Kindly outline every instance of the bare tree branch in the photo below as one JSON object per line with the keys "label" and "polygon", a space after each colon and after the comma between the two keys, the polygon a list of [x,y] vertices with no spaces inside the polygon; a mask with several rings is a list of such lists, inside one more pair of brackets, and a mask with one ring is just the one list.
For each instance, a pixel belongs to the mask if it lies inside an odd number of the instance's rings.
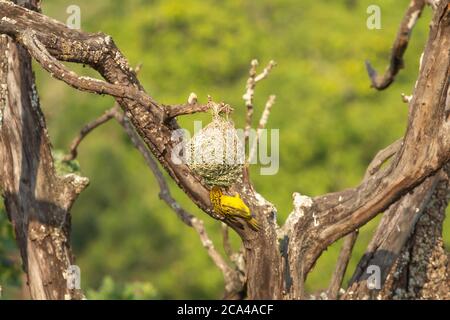
{"label": "bare tree branch", "polygon": [[[79,145],[82,141],[90,132],[111,119],[114,118],[115,113],[118,106],[116,103],[114,107],[104,112],[104,114],[84,126],[80,131],[79,135],[73,139],[69,149],[69,153],[63,159],[63,161],[70,161],[76,158],[78,154],[77,149]],[[142,64],[138,64],[134,70],[137,75],[141,69]]]}
{"label": "bare tree branch", "polygon": [[114,117],[113,113],[113,109],[108,109],[103,115],[84,126],[80,131],[79,135],[75,138],[73,140],[70,146],[69,153],[63,159],[63,161],[70,161],[76,158],[78,153],[77,149],[79,145],[86,136],[93,130],[101,125],[105,123]]}
{"label": "bare tree branch", "polygon": [[274,105],[276,96],[275,95],[271,95],[267,101],[265,105],[265,107],[261,117],[259,123],[257,130],[255,139],[250,149],[248,160],[247,163],[252,163],[253,159],[255,155],[258,142],[262,131],[265,127],[268,121],[272,106]]}
{"label": "bare tree branch", "polygon": [[379,76],[376,71],[372,66],[369,61],[366,61],[366,68],[372,83],[372,87],[378,90],[386,89],[394,80],[396,75],[404,66],[403,56],[407,48],[411,33],[413,28],[421,14],[421,13],[425,5],[425,0],[411,0],[410,4],[401,22],[393,47],[391,51],[390,64],[383,76]]}
{"label": "bare tree branch", "polygon": [[227,225],[226,224],[222,224],[222,239],[224,250],[227,256],[231,259],[231,256],[232,258],[234,252],[233,252],[230,241],[229,236],[229,229]]}
{"label": "bare tree branch", "polygon": [[[176,105],[170,106],[166,106],[167,117],[166,121],[170,120],[178,116],[182,115],[186,115],[196,113],[209,111],[212,105],[209,103],[203,105],[198,103],[196,99],[192,102],[189,102],[185,104]],[[226,112],[228,113],[234,110],[228,104],[219,104],[218,112]]]}
{"label": "bare tree branch", "polygon": [[350,260],[353,248],[358,236],[358,231],[354,231],[345,237],[344,240],[333,275],[327,292],[328,299],[336,300],[338,296],[347,267]]}
{"label": "bare tree branch", "polygon": [[246,84],[246,91],[243,97],[247,109],[246,118],[246,122],[244,131],[245,145],[246,147],[248,144],[249,138],[252,122],[254,109],[253,105],[253,101],[254,91],[256,83],[255,79],[256,75],[256,69],[258,62],[255,58],[251,62],[249,73],[249,77]]}
{"label": "bare tree branch", "polygon": [[267,66],[266,66],[261,74],[255,76],[254,81],[256,83],[268,77],[268,76],[273,68],[274,67],[276,66],[276,62],[272,60],[271,60]]}
{"label": "bare tree branch", "polygon": [[244,131],[245,145],[248,146],[249,137],[252,124],[253,115],[254,111],[254,107],[253,100],[256,83],[264,79],[268,76],[270,72],[276,64],[272,59],[267,66],[266,66],[261,74],[257,75],[256,69],[258,65],[258,61],[254,58],[251,62],[249,73],[249,77],[246,84],[246,91],[243,97],[247,110],[246,119],[246,123]]}
{"label": "bare tree branch", "polygon": [[403,143],[403,139],[402,138],[397,140],[393,143],[385,148],[379,151],[371,162],[366,170],[365,174],[364,179],[366,179],[371,176],[378,172],[382,165],[386,163],[387,160],[395,155],[401,147]]}
{"label": "bare tree branch", "polygon": [[22,36],[22,43],[26,46],[33,58],[47,71],[53,76],[73,87],[76,89],[98,94],[107,94],[115,97],[132,99],[144,105],[150,106],[154,101],[147,95],[135,88],[135,87],[109,83],[104,81],[88,77],[78,75],[74,72],[68,69],[48,52],[46,48],[38,39],[34,31],[26,30]]}

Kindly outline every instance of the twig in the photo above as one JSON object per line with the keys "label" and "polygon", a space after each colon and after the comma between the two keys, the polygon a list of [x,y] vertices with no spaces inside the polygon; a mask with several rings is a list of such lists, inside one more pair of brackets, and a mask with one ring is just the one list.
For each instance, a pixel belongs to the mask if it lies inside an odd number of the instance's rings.
{"label": "twig", "polygon": [[272,59],[261,74],[257,75],[256,70],[257,65],[258,67],[258,62],[255,58],[251,62],[249,73],[249,77],[246,84],[246,91],[243,97],[247,110],[246,119],[246,123],[244,131],[245,146],[249,145],[248,144],[249,138],[252,122],[254,109],[253,100],[256,83],[264,79],[268,76],[270,72],[276,64]]}
{"label": "twig", "polygon": [[418,19],[425,5],[425,0],[412,0],[401,22],[393,47],[391,51],[390,64],[388,68],[383,76],[379,76],[376,71],[372,66],[369,61],[366,61],[366,68],[372,83],[372,87],[378,90],[386,89],[394,80],[396,75],[404,66],[403,56],[407,48],[412,30]]}
{"label": "twig", "polygon": [[246,84],[246,91],[243,97],[247,109],[246,118],[246,123],[244,131],[245,146],[249,145],[248,144],[254,108],[253,107],[253,101],[254,91],[256,83],[255,79],[256,75],[256,69],[258,62],[255,58],[251,62],[249,73],[249,77]]}
{"label": "twig", "polygon": [[197,218],[193,217],[191,220],[191,225],[196,231],[199,235],[202,244],[207,251],[209,255],[218,268],[221,270],[224,275],[228,273],[233,272],[227,263],[220,254],[215,248],[212,242],[206,232],[203,221]]}
{"label": "twig", "polygon": [[[186,104],[183,104],[166,106],[166,121],[181,115],[193,114],[194,113],[205,112],[211,109],[212,103],[210,96],[209,99],[210,99],[208,103],[203,105],[198,103],[196,93],[191,93]],[[226,104],[218,104],[218,112],[225,112],[229,113],[233,111],[232,107]]]}
{"label": "twig", "polygon": [[366,179],[370,176],[375,174],[387,160],[397,153],[396,152],[401,148],[401,147],[403,143],[403,139],[402,138],[395,141],[395,142],[383,149],[378,152],[369,165],[367,169],[365,174],[364,179]]}
{"label": "twig", "polygon": [[271,60],[267,66],[264,69],[262,73],[256,76],[254,80],[255,82],[256,83],[264,79],[268,76],[270,72],[276,65],[275,61]]}
{"label": "twig", "polygon": [[262,131],[265,127],[268,121],[268,120],[271,110],[272,107],[275,102],[276,97],[275,95],[271,95],[267,101],[265,105],[265,107],[261,117],[259,123],[257,130],[255,139],[251,147],[248,159],[248,163],[252,163],[256,150],[259,139]]}
{"label": "twig", "polygon": [[77,149],[79,145],[86,136],[93,130],[101,125],[105,123],[114,117],[113,113],[113,109],[109,109],[102,115],[96,119],[84,126],[80,131],[79,135],[74,138],[70,146],[69,154],[64,156],[63,161],[70,161],[76,158],[78,153]]}
{"label": "twig", "polygon": [[341,287],[342,283],[351,255],[354,245],[358,236],[358,229],[348,235],[344,238],[344,242],[339,255],[335,270],[332,276],[331,282],[327,292],[328,299],[332,299],[333,300],[337,299],[339,291]]}
{"label": "twig", "polygon": [[223,247],[225,252],[230,259],[231,259],[234,253],[232,249],[229,237],[229,229],[227,225],[223,223],[222,224],[222,235]]}

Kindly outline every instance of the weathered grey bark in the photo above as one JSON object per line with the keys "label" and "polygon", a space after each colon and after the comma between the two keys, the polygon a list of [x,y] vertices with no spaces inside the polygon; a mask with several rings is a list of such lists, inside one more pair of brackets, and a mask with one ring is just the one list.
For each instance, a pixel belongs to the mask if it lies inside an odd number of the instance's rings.
{"label": "weathered grey bark", "polygon": [[359,231],[358,230],[351,233],[344,238],[344,242],[341,249],[336,266],[331,279],[329,287],[327,291],[327,298],[329,299],[336,300],[339,294],[344,276],[347,269],[348,264],[350,260],[352,251],[355,243],[357,239]]}
{"label": "weathered grey bark", "polygon": [[[74,299],[81,298],[81,290],[68,290],[66,277],[69,266],[73,264],[73,258],[70,247],[70,208],[77,196],[87,184],[88,180],[75,175],[57,176],[54,166],[43,114],[41,112],[32,69],[30,56],[24,48],[5,35],[0,35],[0,188],[8,216],[14,227],[17,243],[20,250],[30,292],[32,299]],[[26,6],[35,9],[38,1],[26,1]]]}
{"label": "weathered grey bark", "polygon": [[[387,279],[392,278],[396,272],[393,268],[404,250],[410,246],[416,227],[417,221],[424,215],[436,206],[433,204],[437,201],[444,201],[441,210],[444,209],[440,214],[445,215],[445,210],[447,203],[447,195],[450,190],[444,193],[442,189],[448,185],[448,176],[443,168],[438,174],[428,178],[418,186],[410,193],[404,196],[390,207],[383,215],[383,217],[364,255],[360,261],[350,282],[349,287],[341,299],[368,299],[385,298],[387,294],[381,295],[381,290],[374,288],[370,288],[368,284],[368,279],[371,274],[367,269],[371,266],[375,266],[380,268],[380,284],[384,292]],[[442,224],[436,227],[437,231],[442,231]],[[445,165],[447,170],[449,165]]]}
{"label": "weathered grey bark", "polygon": [[[261,230],[256,232],[239,221],[224,219],[226,223],[238,233],[242,240],[245,251],[247,297],[254,299],[299,299],[305,297],[304,282],[309,272],[322,252],[332,243],[359,228],[378,214],[392,207],[397,220],[403,222],[405,212],[411,209],[408,202],[402,203],[409,192],[417,193],[414,197],[425,198],[432,190],[434,177],[450,159],[449,90],[450,50],[450,12],[448,0],[441,0],[434,12],[429,38],[425,51],[419,76],[410,105],[408,127],[402,142],[397,143],[388,166],[374,165],[358,187],[313,198],[294,195],[294,210],[283,227],[279,228],[276,219],[276,208],[254,190],[246,171],[243,184],[234,186],[260,222]],[[178,127],[175,116],[205,110],[201,105],[179,105],[174,108],[156,102],[144,91],[135,74],[110,37],[103,34],[90,34],[68,29],[62,24],[47,17],[0,1],[0,16],[7,17],[0,20],[0,32],[7,34],[26,48],[41,66],[55,77],[78,89],[100,94],[108,94],[115,98],[145,143],[172,178],[196,204],[213,218],[222,220],[211,209],[207,187],[183,164],[175,164],[171,156],[178,141],[172,140],[172,134]],[[95,69],[104,77],[104,81],[79,76],[65,67],[60,61],[67,61],[86,64]],[[398,239],[396,252],[402,250],[401,243],[405,237],[406,233]]]}
{"label": "weathered grey bark", "polygon": [[449,168],[447,167],[423,213],[419,218],[415,226],[414,232],[407,243],[404,247],[400,256],[393,269],[388,277],[387,281],[380,294],[383,299],[450,299],[450,275],[448,272],[448,254],[444,247],[442,236],[444,218],[450,194]]}
{"label": "weathered grey bark", "polygon": [[[348,289],[341,298],[346,299],[450,299],[450,279],[448,269],[448,254],[443,247],[442,234],[443,223],[450,193],[449,173],[450,165],[447,164],[437,175],[429,178],[423,183],[386,212],[373,238],[365,255],[359,264]],[[366,271],[369,265],[381,267],[381,288],[369,288],[367,284],[368,275]]]}

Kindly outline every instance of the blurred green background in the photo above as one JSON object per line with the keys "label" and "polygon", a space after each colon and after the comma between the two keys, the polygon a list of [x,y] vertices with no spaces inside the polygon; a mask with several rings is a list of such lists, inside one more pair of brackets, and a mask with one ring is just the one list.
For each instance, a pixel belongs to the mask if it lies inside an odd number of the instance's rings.
{"label": "blurred green background", "polygon": [[[280,170],[275,176],[261,176],[256,165],[252,170],[252,178],[258,191],[277,206],[279,224],[283,222],[292,209],[292,195],[294,191],[313,196],[354,186],[360,181],[368,164],[377,151],[403,135],[406,126],[407,106],[401,100],[400,93],[410,93],[417,78],[419,58],[426,41],[431,14],[427,7],[415,30],[405,57],[406,67],[387,91],[378,92],[370,88],[363,61],[368,58],[380,72],[385,69],[397,28],[409,1],[405,0],[337,0],[333,1],[273,0],[244,1],[232,0],[159,0],[95,1],[43,1],[43,13],[64,22],[68,19],[67,6],[75,4],[81,8],[81,29],[91,32],[101,31],[110,34],[132,65],[144,63],[139,78],[149,93],[162,104],[181,103],[194,91],[203,103],[209,93],[217,101],[225,101],[235,108],[233,119],[238,127],[242,127],[245,111],[242,97],[251,59],[258,58],[262,67],[272,58],[278,63],[269,78],[257,86],[255,119],[258,119],[268,95],[276,93],[277,99],[267,127],[280,129]],[[74,205],[72,243],[82,275],[82,285],[91,299],[166,298],[221,298],[223,282],[220,272],[212,263],[194,231],[181,223],[174,214],[158,197],[158,188],[154,178],[119,126],[112,121],[96,130],[81,145],[78,158],[82,174],[92,182]],[[38,87],[54,149],[65,150],[80,128],[113,104],[113,99],[79,92],[52,78],[35,64]],[[8,257],[0,266],[0,282],[5,298],[20,297],[19,259],[6,217],[0,213],[0,257]],[[342,242],[337,242],[325,252],[308,278],[308,290],[314,291],[327,287]],[[221,249],[220,224],[199,211],[179,189],[171,183],[173,194],[187,209],[205,220],[207,228],[217,247]],[[346,278],[351,275],[376,226],[379,217],[362,228]],[[366,29],[367,7],[372,4],[381,6],[381,30]],[[209,115],[195,115],[180,119],[181,126],[191,129],[194,120],[208,121]],[[71,65],[79,74],[96,75],[86,68]],[[240,245],[237,237],[233,236],[234,246]],[[445,244],[450,245],[450,238],[447,231]]]}

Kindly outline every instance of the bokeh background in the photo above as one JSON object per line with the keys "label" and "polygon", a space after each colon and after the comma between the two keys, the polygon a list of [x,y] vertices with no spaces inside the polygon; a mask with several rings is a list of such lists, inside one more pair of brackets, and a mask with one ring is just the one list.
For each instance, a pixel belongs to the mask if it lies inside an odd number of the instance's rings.
{"label": "bokeh background", "polygon": [[[272,58],[278,63],[269,78],[257,86],[255,119],[258,119],[269,93],[278,95],[267,127],[280,129],[280,170],[275,176],[260,176],[257,165],[252,170],[252,178],[258,191],[277,206],[279,223],[283,223],[292,208],[292,195],[294,191],[313,196],[354,186],[360,181],[368,164],[377,151],[403,135],[406,126],[407,106],[401,100],[400,93],[411,93],[417,76],[419,59],[426,40],[431,13],[428,7],[417,25],[405,57],[406,67],[387,91],[379,92],[371,89],[363,61],[368,58],[380,72],[387,66],[390,48],[409,0],[336,0],[332,1],[274,0],[245,1],[233,0],[136,0],[118,1],[64,0],[60,1],[43,1],[43,13],[65,22],[69,15],[66,10],[69,5],[78,5],[81,10],[81,27],[84,31],[109,33],[132,65],[143,64],[139,78],[149,93],[160,102],[167,104],[185,102],[191,91],[197,93],[200,101],[205,102],[208,94],[218,101],[225,101],[235,108],[233,119],[238,127],[242,127],[245,111],[242,97],[251,59],[258,58],[262,67]],[[196,233],[178,220],[175,215],[158,197],[158,188],[154,178],[117,124],[111,122],[96,130],[80,146],[78,159],[82,174],[92,182],[74,205],[72,244],[81,270],[82,284],[89,298],[104,299],[221,298],[223,278],[202,247]],[[66,152],[71,140],[82,126],[113,105],[113,99],[79,92],[54,79],[35,65],[38,87],[54,150]],[[4,212],[0,212],[0,280],[4,298],[24,298],[23,278],[20,274],[20,262],[9,223]],[[341,244],[340,240],[325,252],[308,278],[307,287],[312,292],[327,287]],[[172,194],[191,212],[204,219],[209,233],[221,251],[221,225],[198,210],[172,182]],[[346,277],[348,280],[372,235],[379,217],[362,228]],[[366,28],[367,7],[373,4],[381,6],[381,30],[370,30]],[[182,127],[192,129],[193,120],[208,121],[208,114],[180,118]],[[78,73],[97,76],[89,69],[69,64]],[[448,218],[445,227],[446,246],[450,245]],[[237,249],[240,241],[233,235],[233,244]]]}

